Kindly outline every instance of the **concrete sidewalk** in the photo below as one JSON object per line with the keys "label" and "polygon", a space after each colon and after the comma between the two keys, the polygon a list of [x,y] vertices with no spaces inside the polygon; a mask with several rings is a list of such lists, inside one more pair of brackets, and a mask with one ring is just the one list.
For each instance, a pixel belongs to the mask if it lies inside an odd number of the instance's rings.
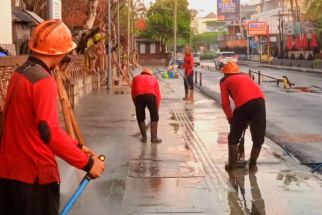
{"label": "concrete sidewalk", "polygon": [[[117,95],[102,90],[94,93],[81,100],[75,109],[82,131],[86,139],[87,144],[97,152],[107,155],[107,168],[101,178],[91,182],[74,207],[71,214],[84,215],[155,214],[289,214],[321,214],[322,207],[321,180],[284,154],[282,150],[273,143],[267,139],[259,159],[259,170],[257,174],[248,174],[247,169],[241,169],[229,175],[224,170],[224,163],[227,159],[227,135],[229,128],[220,106],[197,91],[194,104],[182,101],[183,91],[183,80],[164,80],[160,79],[161,91],[163,97],[160,110],[159,135],[164,141],[160,144],[142,144],[136,135],[139,131],[136,121],[134,107],[127,89]],[[61,190],[61,206],[63,206],[79,183],[84,173],[80,172],[60,161],[62,179]],[[249,157],[251,146],[249,132],[246,136],[246,157]]]}

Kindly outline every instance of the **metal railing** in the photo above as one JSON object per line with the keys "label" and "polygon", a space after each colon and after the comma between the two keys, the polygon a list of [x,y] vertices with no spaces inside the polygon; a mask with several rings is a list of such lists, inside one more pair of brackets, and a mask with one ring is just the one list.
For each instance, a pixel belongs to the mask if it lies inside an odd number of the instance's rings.
{"label": "metal railing", "polygon": [[[255,75],[257,78],[257,82],[259,86],[260,84],[261,86],[262,82],[275,82],[277,87],[279,87],[281,83],[282,85],[283,83],[283,88],[286,89],[287,87],[292,88],[295,84],[292,82],[290,80],[286,75],[282,76],[282,78],[278,78],[271,76],[263,74],[260,70],[257,72],[253,71],[250,69],[249,68],[248,74],[255,82]],[[199,75],[199,85],[202,86],[202,72],[196,70],[195,73],[195,84],[198,84],[198,73]],[[200,68],[205,69],[210,71],[214,71],[216,70],[215,67],[210,66],[206,65],[204,65]],[[265,80],[265,79],[269,79],[270,80]]]}
{"label": "metal railing", "polygon": [[[255,75],[257,75],[257,81],[258,85],[262,85],[261,84],[264,80],[264,78],[272,79],[270,80],[277,83],[276,84],[279,88],[280,83],[283,83],[283,87],[286,89],[288,85],[291,89],[294,84],[295,86],[295,84],[291,82],[287,76],[283,76],[282,78],[278,78],[267,75],[262,74],[260,70],[258,72],[252,71],[250,68],[248,73],[250,77],[254,80],[255,80]],[[269,82],[268,80],[267,82]]]}

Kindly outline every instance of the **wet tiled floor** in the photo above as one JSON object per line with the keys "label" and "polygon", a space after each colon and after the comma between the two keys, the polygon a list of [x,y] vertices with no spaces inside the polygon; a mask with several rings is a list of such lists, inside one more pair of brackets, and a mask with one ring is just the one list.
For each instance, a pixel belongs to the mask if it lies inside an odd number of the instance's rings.
{"label": "wet tiled floor", "polygon": [[[249,174],[247,169],[239,169],[231,174],[227,174],[224,170],[224,164],[227,159],[227,136],[229,128],[220,106],[196,91],[194,104],[182,101],[183,91],[183,80],[160,80],[161,89],[163,98],[160,110],[159,135],[163,140],[162,144],[141,143],[137,134],[139,130],[136,122],[134,108],[129,94],[109,95],[103,90],[92,94],[83,99],[75,110],[84,136],[89,147],[107,156],[106,169],[102,177],[91,182],[73,208],[71,214],[83,215],[88,214],[99,215],[106,214],[110,215],[159,214],[281,214],[321,214],[322,207],[321,180],[287,156],[279,147],[267,139],[264,146],[258,162],[259,171],[255,174]],[[62,180],[61,189],[61,202],[63,206],[76,187],[84,174],[68,166],[60,161]],[[246,137],[246,159],[251,148],[251,140],[248,131]]]}

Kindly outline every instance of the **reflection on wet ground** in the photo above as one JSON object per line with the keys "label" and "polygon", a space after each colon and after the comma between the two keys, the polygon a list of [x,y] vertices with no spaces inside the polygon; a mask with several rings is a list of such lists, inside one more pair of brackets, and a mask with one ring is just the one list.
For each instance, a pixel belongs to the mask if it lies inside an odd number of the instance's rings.
{"label": "reflection on wet ground", "polygon": [[322,89],[321,88],[312,86],[313,87],[293,87],[289,89],[285,89],[285,92],[290,93],[299,93],[297,92],[312,93],[320,94],[322,93]]}
{"label": "reflection on wet ground", "polygon": [[[258,172],[254,174],[249,173],[247,168],[237,170],[229,174],[224,171],[224,164],[227,159],[227,137],[229,130],[229,126],[221,109],[218,105],[197,92],[195,96],[196,100],[193,104],[182,101],[183,89],[181,80],[160,80],[161,90],[164,100],[160,109],[159,135],[164,141],[160,144],[141,144],[134,112],[129,95],[116,96],[105,98],[99,92],[81,103],[79,113],[81,117],[80,123],[94,149],[107,155],[107,169],[101,178],[92,182],[76,204],[71,215],[81,215],[90,214],[98,215],[107,214],[111,215],[174,214],[207,214],[212,215],[269,214],[321,214],[322,209],[321,182],[304,168],[291,161],[286,154],[267,139],[264,144],[258,163]],[[62,202],[64,202],[73,190],[70,186],[76,186],[82,175],[77,176],[74,171],[64,171],[62,189]],[[252,144],[250,135],[248,130],[245,137],[245,146],[246,160],[249,156]],[[124,108],[113,108],[113,103]],[[86,113],[91,113],[92,117],[88,118]]]}

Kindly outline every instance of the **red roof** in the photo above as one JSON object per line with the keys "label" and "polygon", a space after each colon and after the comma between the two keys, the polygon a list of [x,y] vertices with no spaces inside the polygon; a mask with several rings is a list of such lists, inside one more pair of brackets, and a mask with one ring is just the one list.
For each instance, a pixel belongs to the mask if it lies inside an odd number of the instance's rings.
{"label": "red roof", "polygon": [[210,13],[206,16],[203,18],[217,18],[217,15],[213,12]]}

